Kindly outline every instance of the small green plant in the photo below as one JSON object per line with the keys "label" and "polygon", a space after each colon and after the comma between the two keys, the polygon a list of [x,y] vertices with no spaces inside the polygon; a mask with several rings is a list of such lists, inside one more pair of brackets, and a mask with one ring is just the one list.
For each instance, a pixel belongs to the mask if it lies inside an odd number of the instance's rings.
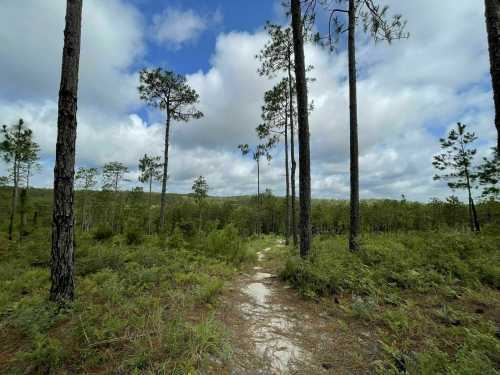
{"label": "small green plant", "polygon": [[97,227],[95,231],[93,233],[93,239],[97,241],[104,241],[109,239],[113,237],[113,232],[111,227],[106,225],[102,225],[98,227]]}
{"label": "small green plant", "polygon": [[128,228],[125,234],[126,241],[127,245],[139,245],[143,243],[144,239],[144,235],[143,231],[139,228],[134,227],[132,228]]}

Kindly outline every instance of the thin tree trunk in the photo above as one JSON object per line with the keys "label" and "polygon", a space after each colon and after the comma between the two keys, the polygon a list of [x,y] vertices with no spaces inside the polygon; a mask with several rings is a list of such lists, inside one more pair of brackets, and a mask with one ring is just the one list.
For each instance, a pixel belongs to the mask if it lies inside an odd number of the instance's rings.
{"label": "thin tree trunk", "polygon": [[300,240],[300,253],[301,257],[305,258],[309,256],[312,236],[311,229],[311,188],[310,165],[310,154],[308,112],[308,97],[306,75],[304,49],[303,30],[300,0],[291,0],[292,27],[293,31],[295,62],[295,70],[297,90],[298,114],[299,164],[299,178],[300,212],[299,226]]}
{"label": "thin tree trunk", "polygon": [[160,230],[163,230],[165,225],[165,217],[166,195],[166,187],[168,175],[168,155],[169,147],[170,125],[170,114],[168,109],[167,111],[167,115],[165,135],[164,158],[164,168],[162,180],[162,187],[160,207]]}
{"label": "thin tree trunk", "polygon": [[[469,172],[467,166],[465,169],[465,173],[467,189],[468,193],[469,209],[469,217],[471,229],[471,231],[476,232],[480,232],[480,227],[477,216],[477,213],[472,195],[471,189],[471,185]],[[462,144],[462,150],[464,149]]]}
{"label": "thin tree trunk", "polygon": [[356,46],[355,42],[356,26],[356,11],[355,0],[349,0],[349,23],[348,38],[349,72],[350,116],[350,208],[350,224],[349,247],[350,251],[359,251],[360,222],[359,201],[359,176],[358,153],[358,131],[357,108],[357,84],[356,61]]}
{"label": "thin tree trunk", "polygon": [[290,121],[290,142],[291,164],[291,209],[292,213],[291,215],[292,219],[291,222],[293,242],[294,247],[296,247],[298,243],[297,233],[296,216],[296,190],[295,179],[296,171],[295,148],[295,140],[294,117],[293,94],[292,70],[291,61],[292,57],[290,51],[288,55],[289,60],[288,69],[289,91]]}
{"label": "thin tree trunk", "polygon": [[60,303],[73,300],[74,296],[74,178],[75,150],[77,123],[77,99],[81,33],[82,0],[67,0],[66,25],[64,36],[64,42],[58,112],[58,132],[56,150],[56,158],[54,172],[54,197],[53,208],[51,284],[50,299]]}
{"label": "thin tree trunk", "polygon": [[488,38],[492,83],[494,97],[495,111],[495,124],[497,131],[497,152],[500,153],[500,1],[496,0],[485,0],[485,14]]}
{"label": "thin tree trunk", "polygon": [[149,181],[149,188],[148,207],[148,234],[151,235],[152,235],[152,222],[151,213],[152,193],[152,181],[153,177],[151,174]]}
{"label": "thin tree trunk", "polygon": [[257,181],[257,199],[259,208],[261,207],[260,190],[260,158],[257,158],[256,163],[257,161],[257,172],[258,176]]}
{"label": "thin tree trunk", "polygon": [[19,177],[18,166],[19,162],[17,159],[17,153],[14,159],[14,161],[13,173],[14,185],[12,192],[11,210],[10,215],[8,234],[9,241],[13,239],[13,231],[15,215],[17,207],[18,193],[18,185]]}
{"label": "thin tree trunk", "polygon": [[286,175],[285,173],[286,179],[286,211],[285,234],[285,244],[289,246],[290,229],[291,223],[290,200],[290,187],[289,158],[288,135],[288,125],[287,120],[288,116],[285,115],[285,135],[284,133],[285,141],[285,167]]}
{"label": "thin tree trunk", "polygon": [[27,222],[26,217],[27,192],[25,188],[21,190],[20,199],[20,212],[19,239],[20,243],[25,235],[25,230]]}

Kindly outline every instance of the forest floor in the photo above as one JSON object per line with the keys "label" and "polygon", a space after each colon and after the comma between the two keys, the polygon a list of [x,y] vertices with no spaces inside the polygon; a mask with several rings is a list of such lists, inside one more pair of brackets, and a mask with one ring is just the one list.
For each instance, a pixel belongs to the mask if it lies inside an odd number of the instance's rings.
{"label": "forest floor", "polygon": [[301,297],[294,289],[278,278],[279,268],[282,262],[277,259],[277,252],[285,246],[280,239],[274,245],[258,251],[258,259],[256,265],[241,272],[235,280],[225,288],[216,317],[229,329],[232,351],[231,360],[225,363],[213,361],[209,374],[233,374],[237,375],[254,374],[362,374],[369,373],[378,354],[378,345],[368,326],[347,322],[345,314],[332,315],[324,311],[324,306]]}

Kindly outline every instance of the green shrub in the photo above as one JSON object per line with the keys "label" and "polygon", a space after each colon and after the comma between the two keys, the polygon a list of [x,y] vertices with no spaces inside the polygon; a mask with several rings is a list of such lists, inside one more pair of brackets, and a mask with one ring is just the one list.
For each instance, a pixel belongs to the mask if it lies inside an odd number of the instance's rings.
{"label": "green shrub", "polygon": [[139,228],[133,227],[135,228],[128,228],[125,234],[126,242],[129,245],[140,245],[144,240],[144,235],[143,231]]}
{"label": "green shrub", "polygon": [[111,227],[106,225],[102,225],[97,227],[95,231],[93,233],[93,239],[97,241],[104,241],[109,239],[113,237],[113,231]]}
{"label": "green shrub", "polygon": [[209,256],[225,260],[237,265],[239,265],[254,258],[244,242],[242,240],[238,231],[234,225],[230,224],[223,229],[211,231],[204,242],[204,247],[203,251]]}
{"label": "green shrub", "polygon": [[25,368],[27,373],[32,373],[49,374],[59,369],[67,355],[63,345],[57,338],[53,338],[41,335],[37,335],[33,340],[31,350],[17,353],[15,359],[19,366]]}

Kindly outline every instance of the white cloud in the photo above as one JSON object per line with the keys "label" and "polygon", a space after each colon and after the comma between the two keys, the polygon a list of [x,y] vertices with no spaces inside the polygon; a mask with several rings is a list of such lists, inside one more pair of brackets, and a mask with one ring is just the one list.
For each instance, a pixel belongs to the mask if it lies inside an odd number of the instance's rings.
{"label": "white cloud", "polygon": [[184,44],[191,41],[196,41],[204,30],[208,28],[210,24],[220,23],[222,20],[222,14],[219,9],[212,14],[200,15],[191,9],[182,10],[177,8],[169,7],[164,12],[153,17],[153,30],[156,41],[163,44],[176,48],[180,48]]}
{"label": "white cloud", "polygon": [[[485,153],[495,140],[485,32],[482,7],[468,2],[422,0],[404,3],[390,0],[391,7],[407,16],[411,38],[388,45],[359,42],[359,111],[361,186],[361,198],[386,197],[399,198],[403,192],[409,199],[427,200],[431,196],[445,196],[449,193],[446,187],[432,180],[432,155],[439,151],[438,138],[458,120],[467,123],[481,138],[480,153]],[[206,117],[186,124],[174,124],[172,132],[169,191],[190,192],[192,180],[200,174],[206,176],[212,193],[228,195],[253,193],[256,189],[256,164],[248,158],[242,158],[236,147],[240,143],[257,143],[254,129],[259,123],[263,92],[271,87],[273,82],[258,76],[255,55],[265,42],[265,33],[233,32],[219,35],[208,72],[199,71],[188,76],[189,83],[200,93],[200,107]],[[88,0],[84,5],[86,13],[82,54],[81,91],[78,116],[77,161],[79,165],[99,166],[110,160],[123,161],[135,170],[138,158],[145,153],[162,155],[164,127],[161,121],[148,123],[135,114],[137,104],[136,75],[128,68],[143,56],[144,48],[144,25],[138,11],[118,0],[102,2]],[[57,96],[64,13],[64,1],[39,2],[27,0],[23,2],[8,2],[0,14],[0,119],[7,124],[22,116],[33,127],[45,159],[45,171],[34,180],[36,184],[50,187],[57,115]],[[312,74],[317,80],[310,87],[310,96],[316,105],[311,117],[312,182],[314,196],[347,198],[349,190],[348,161],[348,96],[346,54],[331,55],[326,51],[308,46],[306,52],[307,62],[316,66]],[[278,149],[272,162],[262,164],[262,189],[268,187],[281,195],[284,190],[282,149]],[[165,33],[165,43],[184,44],[204,30],[192,23],[191,32]],[[156,25],[161,26],[166,18],[162,17]],[[182,26],[190,25],[184,17]],[[26,39],[19,44],[19,35]],[[27,26],[32,32],[24,33]]]}

